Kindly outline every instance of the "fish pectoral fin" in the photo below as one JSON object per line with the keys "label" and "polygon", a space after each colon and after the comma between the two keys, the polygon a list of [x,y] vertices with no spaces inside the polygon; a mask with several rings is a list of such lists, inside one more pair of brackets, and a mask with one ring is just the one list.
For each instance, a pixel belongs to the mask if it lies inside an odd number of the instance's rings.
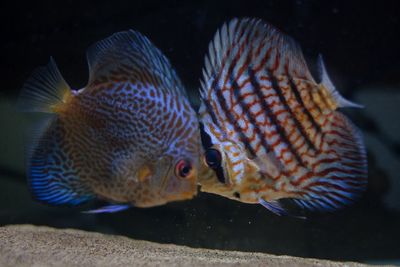
{"label": "fish pectoral fin", "polygon": [[113,213],[122,211],[130,208],[131,206],[128,204],[112,204],[104,206],[103,206],[99,208],[81,212],[84,213],[89,214],[108,213]]}
{"label": "fish pectoral fin", "polygon": [[29,112],[57,113],[64,104],[72,95],[69,85],[66,83],[57,67],[52,57],[47,66],[37,68],[25,83],[18,99],[17,106],[19,110]]}
{"label": "fish pectoral fin", "polygon": [[137,178],[140,182],[144,182],[148,180],[151,177],[152,173],[151,169],[148,165],[144,165],[138,170],[137,174]]}
{"label": "fish pectoral fin", "polygon": [[281,206],[279,202],[275,200],[271,201],[266,201],[262,198],[260,198],[259,201],[259,203],[270,211],[279,216],[286,215],[288,215],[287,211]]}
{"label": "fish pectoral fin", "polygon": [[260,171],[265,174],[273,178],[279,176],[284,168],[281,162],[276,158],[272,152],[268,152],[264,157],[257,157],[253,160],[259,168]]}

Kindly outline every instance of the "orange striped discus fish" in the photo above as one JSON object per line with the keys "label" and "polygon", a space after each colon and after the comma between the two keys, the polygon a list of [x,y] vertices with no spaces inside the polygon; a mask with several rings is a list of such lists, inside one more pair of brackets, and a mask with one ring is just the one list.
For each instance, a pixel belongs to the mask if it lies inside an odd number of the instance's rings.
{"label": "orange striped discus fish", "polygon": [[367,181],[367,170],[366,153],[360,132],[356,128],[337,108],[361,106],[344,99],[335,88],[329,78],[320,57],[321,83],[317,83],[310,73],[299,47],[292,39],[265,22],[255,19],[234,19],[219,30],[210,45],[203,75],[201,94],[200,121],[202,144],[205,150],[200,182],[202,191],[217,194],[246,203],[259,203],[278,215],[288,214],[288,205],[300,208],[301,213],[308,211],[334,211],[354,201],[365,189]]}
{"label": "orange striped discus fish", "polygon": [[124,209],[132,205],[139,207],[149,207],[163,204],[170,201],[190,199],[197,193],[197,171],[199,167],[200,143],[197,115],[191,107],[182,84],[166,57],[145,37],[136,31],[119,32],[92,46],[87,53],[90,77],[87,86],[79,90],[72,90],[63,79],[53,60],[45,67],[39,68],[24,85],[18,104],[21,109],[27,111],[53,113],[55,115],[35,144],[29,160],[28,181],[34,198],[42,202],[55,205],[77,205],[96,197],[118,204],[98,209],[91,212],[112,212]]}

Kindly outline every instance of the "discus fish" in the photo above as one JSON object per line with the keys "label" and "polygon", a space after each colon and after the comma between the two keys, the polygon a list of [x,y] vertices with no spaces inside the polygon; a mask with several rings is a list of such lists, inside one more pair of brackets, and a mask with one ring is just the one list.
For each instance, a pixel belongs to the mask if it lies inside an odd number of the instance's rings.
{"label": "discus fish", "polygon": [[199,177],[202,191],[216,194],[247,203],[259,203],[278,215],[290,213],[287,204],[294,205],[303,214],[308,211],[334,211],[352,203],[365,189],[367,181],[367,168],[366,153],[361,134],[348,118],[337,109],[343,107],[361,107],[343,98],[335,88],[328,76],[321,57],[319,63],[321,74],[321,82],[317,83],[312,76],[304,59],[300,48],[294,40],[262,20],[245,18],[232,20],[218,31],[209,46],[209,52],[205,59],[201,89],[201,105],[199,110],[202,144],[205,150],[203,160],[203,169]]}
{"label": "discus fish", "polygon": [[89,48],[87,55],[89,67],[89,80],[87,86],[79,90],[72,90],[62,77],[53,59],[47,66],[37,69],[25,84],[20,95],[18,105],[23,111],[52,113],[54,115],[45,130],[34,144],[33,149],[29,156],[28,181],[33,196],[36,200],[53,205],[77,205],[88,201],[96,197],[115,204],[90,212],[111,212],[121,210],[130,206],[149,207],[160,205],[170,201],[190,199],[197,193],[197,174],[199,166],[200,139],[196,112],[191,107],[183,86],[168,60],[144,35],[132,30],[117,33]]}

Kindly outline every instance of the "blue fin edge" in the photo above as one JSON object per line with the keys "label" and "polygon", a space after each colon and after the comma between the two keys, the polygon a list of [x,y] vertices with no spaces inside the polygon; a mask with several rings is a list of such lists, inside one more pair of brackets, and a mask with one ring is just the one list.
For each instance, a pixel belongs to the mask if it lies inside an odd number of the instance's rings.
{"label": "blue fin edge", "polygon": [[299,216],[290,214],[279,202],[278,200],[268,201],[266,201],[260,197],[259,202],[262,206],[266,208],[273,213],[279,216],[288,216],[300,219],[306,219],[306,217],[304,216]]}
{"label": "blue fin edge", "polygon": [[129,209],[132,206],[128,204],[111,204],[109,205],[103,206],[99,208],[82,212],[82,213],[89,214],[109,213],[114,213]]}

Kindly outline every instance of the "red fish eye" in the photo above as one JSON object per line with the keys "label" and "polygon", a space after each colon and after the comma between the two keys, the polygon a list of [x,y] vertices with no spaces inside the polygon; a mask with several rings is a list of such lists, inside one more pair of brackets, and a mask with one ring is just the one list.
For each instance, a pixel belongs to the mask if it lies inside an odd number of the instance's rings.
{"label": "red fish eye", "polygon": [[192,168],[191,163],[187,160],[180,160],[176,165],[175,170],[176,176],[183,178],[185,178],[189,176],[191,172]]}

